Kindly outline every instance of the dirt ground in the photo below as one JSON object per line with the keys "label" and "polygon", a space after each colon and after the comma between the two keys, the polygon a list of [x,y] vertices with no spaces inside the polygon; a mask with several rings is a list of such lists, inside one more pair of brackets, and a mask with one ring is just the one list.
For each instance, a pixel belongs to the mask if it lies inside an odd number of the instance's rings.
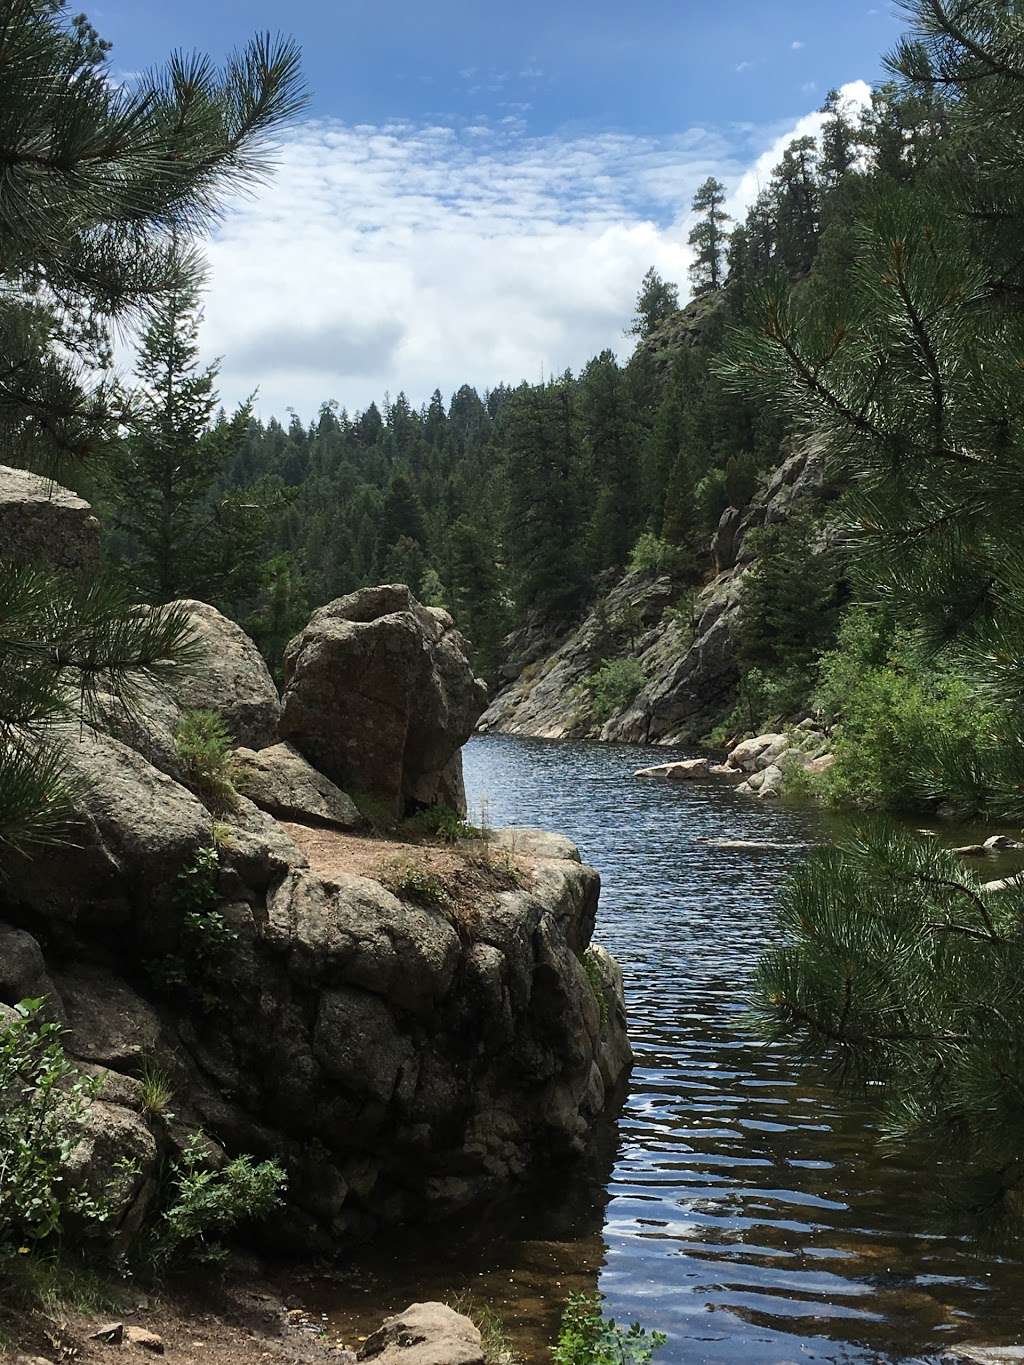
{"label": "dirt ground", "polygon": [[[13,1305],[0,1303],[0,1329],[10,1346],[0,1350],[0,1362],[12,1365],[63,1365],[64,1361],[94,1365],[162,1359],[170,1365],[258,1365],[321,1365],[355,1360],[354,1349],[359,1342],[345,1343],[330,1334],[319,1314],[307,1311],[301,1304],[284,1302],[262,1277],[260,1267],[237,1261],[225,1275],[166,1286],[155,1294],[130,1286],[112,1288],[112,1307],[100,1313],[81,1314],[69,1309],[20,1311]],[[151,1346],[133,1343],[131,1328],[142,1329],[160,1339]],[[124,1329],[124,1339],[105,1340],[92,1334],[119,1325]]]}
{"label": "dirt ground", "polygon": [[372,878],[409,899],[436,904],[441,910],[447,909],[464,922],[469,922],[482,899],[499,891],[527,885],[531,868],[520,858],[483,840],[466,840],[454,845],[408,841],[364,835],[349,835],[330,829],[281,821],[285,830],[306,856],[314,872],[327,879],[341,872]]}

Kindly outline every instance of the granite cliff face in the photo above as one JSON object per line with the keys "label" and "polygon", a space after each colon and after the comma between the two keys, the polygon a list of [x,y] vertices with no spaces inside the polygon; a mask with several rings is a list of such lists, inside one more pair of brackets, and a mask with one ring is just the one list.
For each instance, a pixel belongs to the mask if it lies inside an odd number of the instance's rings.
{"label": "granite cliff face", "polygon": [[[526,628],[510,638],[505,683],[480,719],[479,730],[553,738],[571,736],[668,745],[688,744],[707,733],[728,708],[738,679],[734,634],[744,578],[754,560],[748,534],[757,528],[786,520],[799,507],[828,500],[833,494],[826,473],[823,451],[814,440],[803,440],[776,470],[762,493],[743,512],[731,507],[724,513],[711,546],[715,575],[700,589],[686,614],[668,610],[680,598],[680,587],[668,577],[632,572],[616,583],[575,628],[554,639],[541,628]],[[634,700],[608,719],[597,720],[583,684],[609,650],[610,632],[616,649],[638,659],[646,681]]]}
{"label": "granite cliff face", "polygon": [[[112,697],[62,736],[68,764],[80,782],[70,842],[40,858],[2,854],[5,884],[0,913],[0,1021],[25,997],[45,997],[47,1014],[66,1027],[66,1051],[100,1081],[99,1093],[86,1111],[72,1179],[101,1188],[124,1157],[132,1163],[110,1228],[129,1238],[154,1204],[159,1162],[203,1131],[212,1163],[239,1151],[278,1158],[289,1172],[289,1199],[278,1242],[306,1252],[390,1221],[469,1203],[545,1162],[580,1153],[630,1067],[620,973],[607,954],[590,948],[600,881],[566,840],[539,832],[503,831],[450,845],[369,831],[345,788],[353,780],[399,814],[462,796],[460,750],[483,700],[449,616],[420,606],[403,586],[355,593],[320,610],[290,647],[284,705],[258,652],[240,629],[204,603],[187,603],[201,655],[161,688],[146,687],[130,715]],[[217,711],[238,745],[229,769],[235,790],[213,801],[192,779],[175,739],[181,719],[197,708]],[[45,543],[71,543],[89,519],[61,492],[44,503]],[[154,1066],[168,1078],[174,1116],[147,1113],[141,1079]],[[21,494],[33,475],[8,480],[7,508]]]}

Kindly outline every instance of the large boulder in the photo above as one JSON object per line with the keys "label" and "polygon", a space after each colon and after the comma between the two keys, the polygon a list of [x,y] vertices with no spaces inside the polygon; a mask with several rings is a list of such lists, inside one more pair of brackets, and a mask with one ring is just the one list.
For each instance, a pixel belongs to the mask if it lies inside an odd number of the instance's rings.
{"label": "large boulder", "polygon": [[484,1365],[484,1353],[481,1333],[468,1317],[441,1303],[427,1302],[413,1304],[403,1312],[388,1319],[364,1342],[358,1353],[359,1361],[375,1361],[380,1365]]}
{"label": "large boulder", "polygon": [[210,605],[198,601],[185,599],[173,605],[187,609],[190,623],[198,644],[198,656],[186,666],[174,671],[168,690],[181,710],[210,710],[219,714],[237,743],[257,749],[273,744],[281,706],[275,684],[257,647],[241,628]]}
{"label": "large boulder", "polygon": [[357,828],[362,822],[359,811],[349,797],[328,778],[312,767],[297,749],[286,742],[258,751],[246,748],[237,748],[232,755],[232,781],[235,788],[262,809],[281,818],[345,828]]}
{"label": "large boulder", "polygon": [[73,493],[48,479],[21,469],[0,465],[0,558],[23,565],[44,563],[73,572],[98,568],[99,562],[99,525],[88,503]]}
{"label": "large boulder", "polygon": [[395,813],[441,802],[466,810],[458,751],[471,733],[485,702],[486,688],[469,667],[466,644],[446,611],[421,606],[404,585],[388,585],[359,591],[316,610],[304,630],[289,643],[285,656],[285,687],[279,733],[344,790],[373,795]]}
{"label": "large boulder", "polygon": [[66,773],[73,786],[74,821],[68,842],[49,851],[45,858],[31,859],[7,853],[1,866],[8,879],[8,891],[38,911],[59,919],[73,919],[88,911],[87,917],[113,923],[128,921],[134,908],[151,909],[154,896],[164,895],[178,873],[194,863],[201,850],[212,843],[212,817],[196,797],[129,746],[84,724],[60,727]]}

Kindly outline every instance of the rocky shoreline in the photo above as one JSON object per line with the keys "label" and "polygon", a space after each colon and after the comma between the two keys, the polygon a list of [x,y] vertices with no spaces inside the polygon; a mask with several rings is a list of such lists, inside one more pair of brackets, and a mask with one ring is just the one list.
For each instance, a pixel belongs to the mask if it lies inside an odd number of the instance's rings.
{"label": "rocky shoreline", "polygon": [[[321,608],[288,649],[282,698],[251,640],[206,603],[180,603],[199,648],[195,659],[126,701],[112,694],[62,736],[68,771],[76,776],[74,837],[40,858],[4,853],[5,894],[0,919],[0,1023],[27,997],[42,999],[45,1016],[61,1025],[67,1054],[99,1087],[82,1114],[70,1180],[97,1194],[118,1189],[106,1234],[125,1248],[157,1207],[160,1168],[201,1136],[211,1168],[241,1151],[280,1162],[288,1173],[287,1203],[262,1235],[279,1250],[309,1258],[383,1226],[464,1208],[544,1164],[576,1158],[618,1098],[631,1063],[619,969],[591,940],[601,881],[568,840],[539,831],[471,831],[456,821],[465,811],[460,752],[482,707],[483,693],[448,613],[420,606],[402,586],[359,592]],[[96,524],[78,498],[20,471],[0,471],[0,490],[11,555],[31,563],[44,545],[65,568],[90,573],[97,559]],[[214,714],[232,737],[224,790],[207,788],[182,753],[182,725],[198,713]],[[401,822],[441,804],[457,827],[442,840]],[[147,1106],[145,1080],[157,1071],[171,1096],[164,1113]],[[32,513],[20,523],[11,506],[28,497]]]}

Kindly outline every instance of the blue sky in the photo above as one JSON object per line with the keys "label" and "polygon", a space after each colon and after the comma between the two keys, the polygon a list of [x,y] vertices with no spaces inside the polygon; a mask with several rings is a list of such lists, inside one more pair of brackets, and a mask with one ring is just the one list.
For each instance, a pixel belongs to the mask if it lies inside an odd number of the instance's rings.
{"label": "blue sky", "polygon": [[642,272],[652,263],[686,290],[688,200],[704,175],[716,173],[728,184],[737,214],[752,197],[788,131],[815,131],[807,120],[831,86],[845,86],[855,100],[881,74],[880,57],[901,28],[890,4],[811,0],[639,0],[631,6],[606,0],[516,0],[500,5],[451,0],[425,5],[406,0],[251,0],[105,1],[89,14],[114,45],[113,70],[128,74],[158,62],[172,47],[201,48],[219,57],[257,28],[285,29],[301,43],[312,100],[306,116],[283,142],[274,179],[256,195],[233,206],[210,246],[211,276],[204,340],[208,354],[223,356],[222,390],[230,402],[259,385],[262,412],[294,407],[305,417],[331,397],[353,408],[403,387],[415,403],[466,380],[481,386],[579,365],[604,345],[626,352],[622,331]]}

